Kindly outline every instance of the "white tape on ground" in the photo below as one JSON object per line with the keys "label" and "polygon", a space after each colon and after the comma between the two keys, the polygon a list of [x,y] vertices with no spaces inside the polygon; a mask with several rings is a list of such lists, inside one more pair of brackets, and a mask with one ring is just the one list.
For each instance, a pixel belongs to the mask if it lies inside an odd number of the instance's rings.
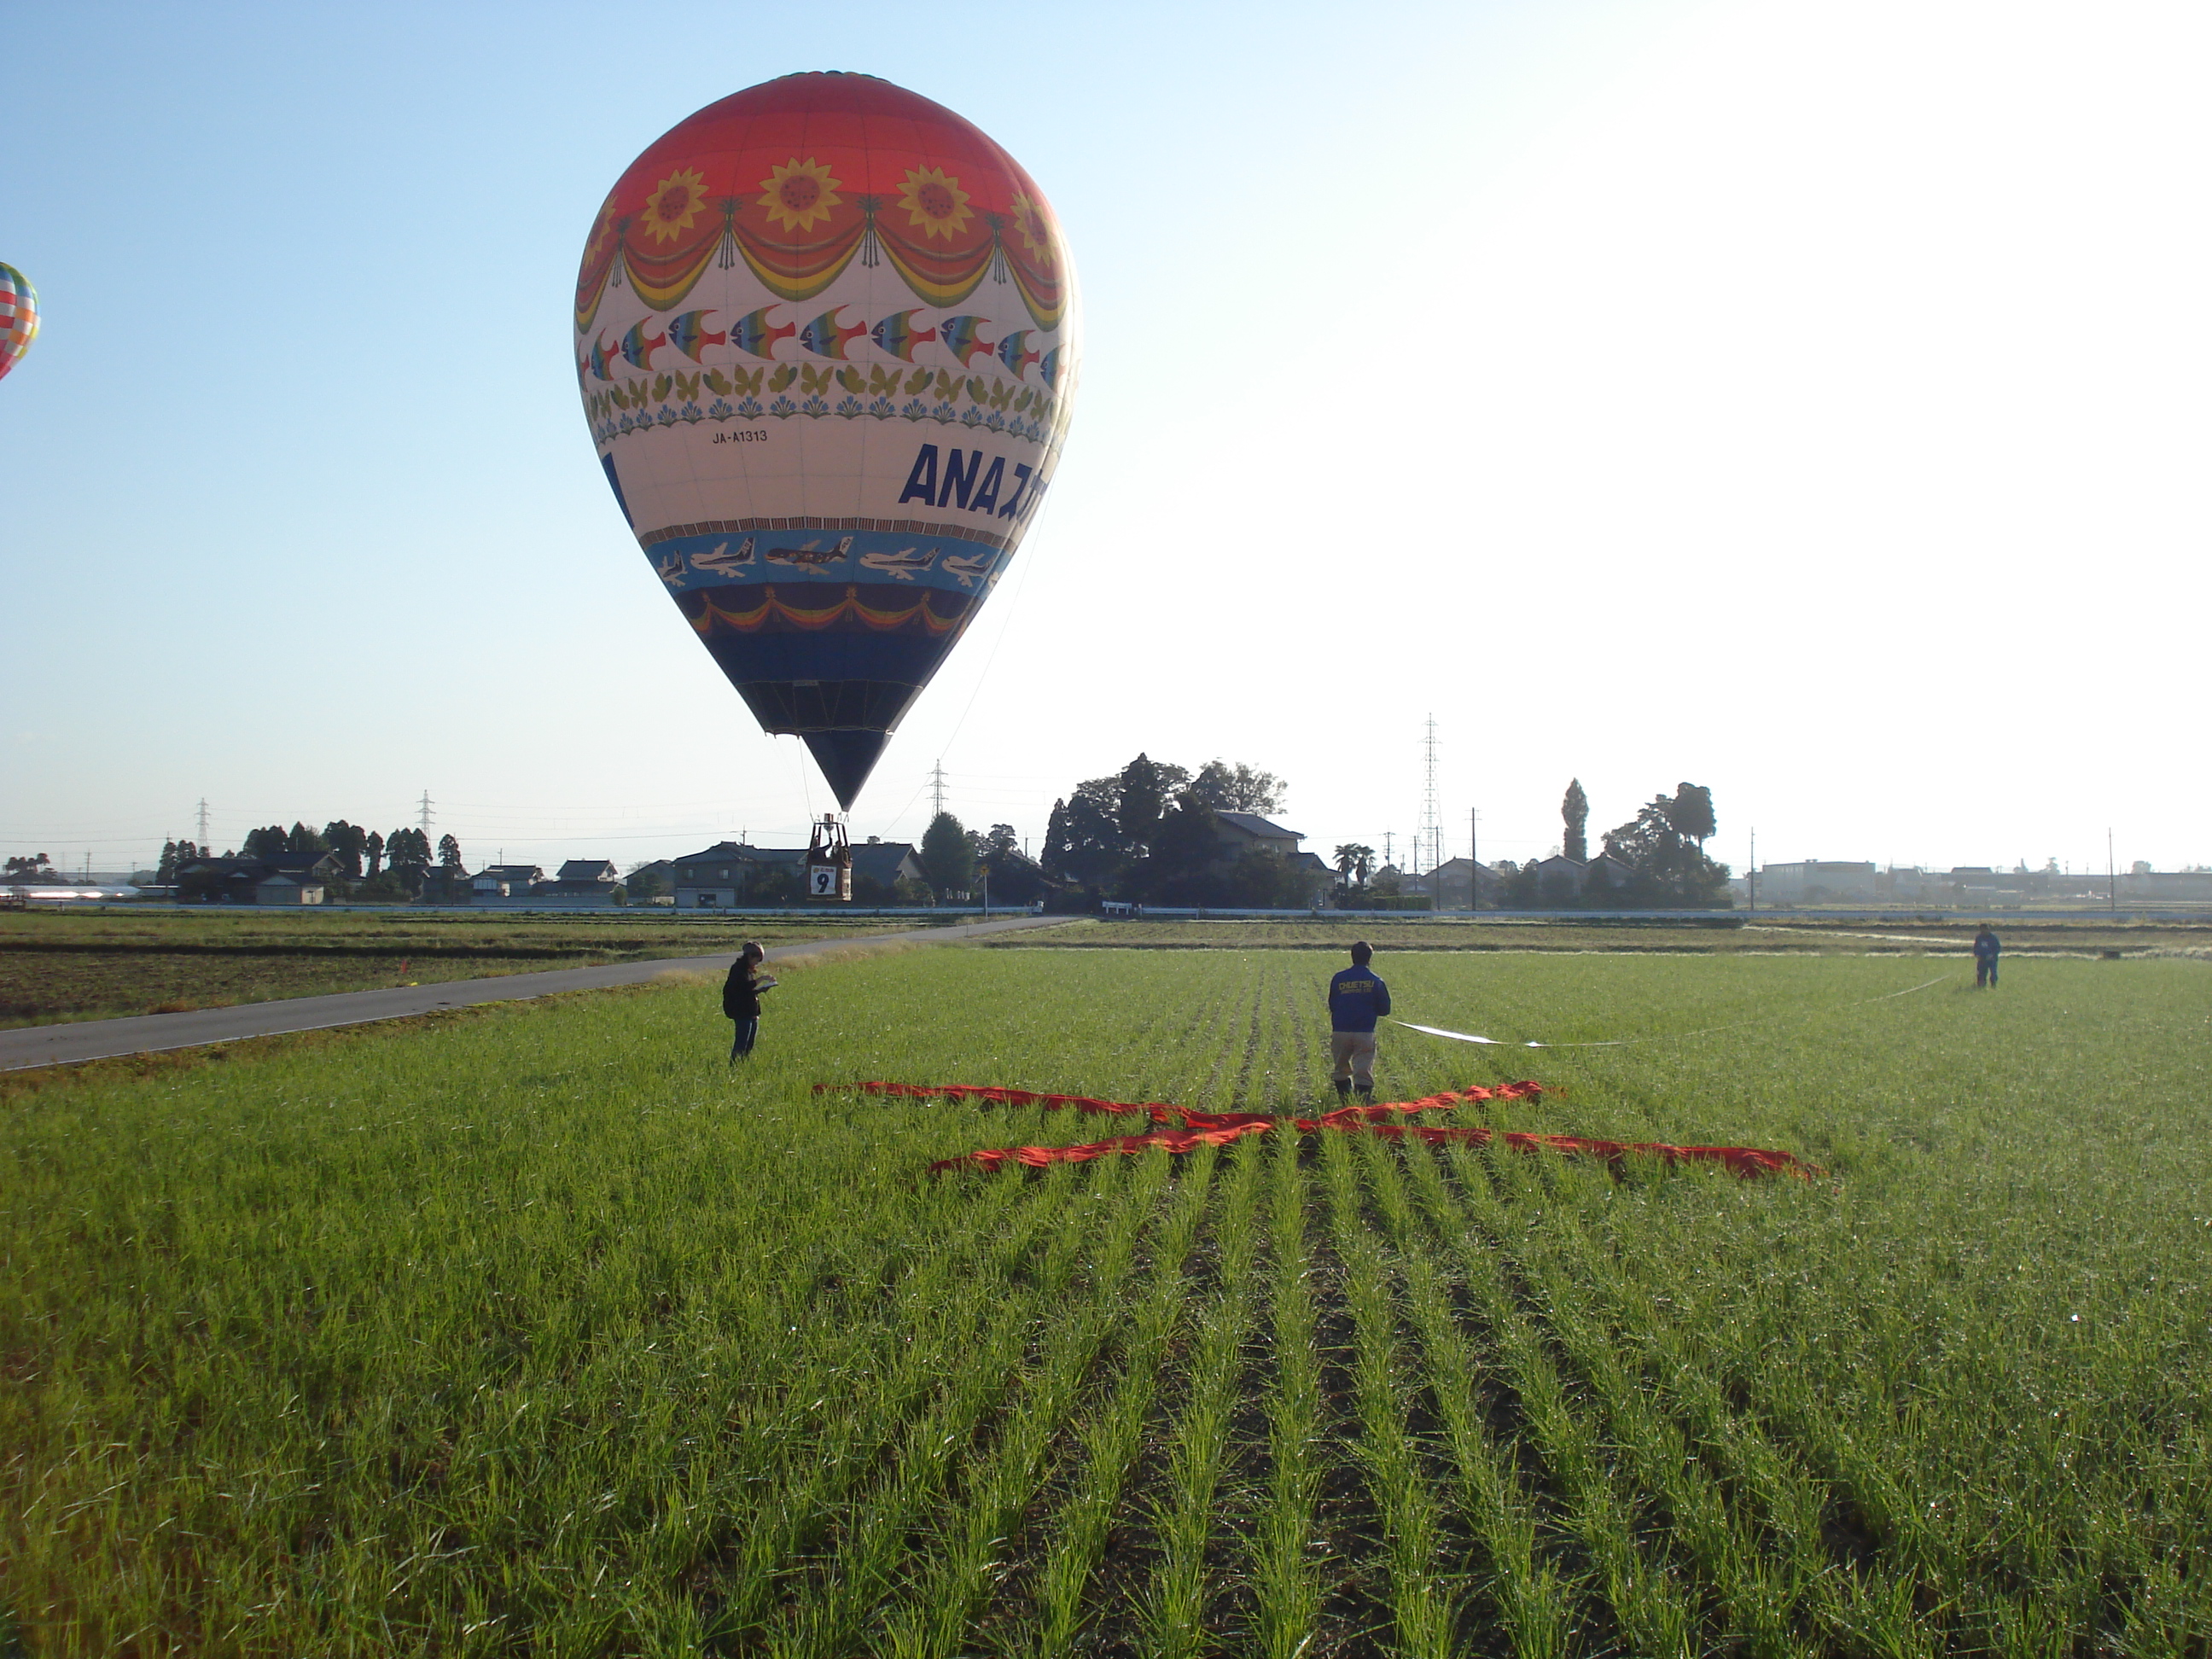
{"label": "white tape on ground", "polygon": [[[1683,1040],[1754,1025],[1783,1023],[1776,1020],[1752,1019],[1688,1032],[1656,1035],[1641,1038],[1580,1042],[1509,1041],[1395,1019],[1391,1022],[1429,1036],[1487,1046],[1510,1046],[1533,1048],[1553,1048],[1625,1046],[1665,1040]],[[1825,1012],[1839,1012],[1914,994],[1955,976],[1948,973],[1910,988],[1844,1005],[1834,1010],[1811,1010],[1799,1018],[1810,1018]]]}
{"label": "white tape on ground", "polygon": [[1393,1022],[1414,1030],[1443,1038],[1489,1046],[1512,1046],[1493,1038],[1394,1019]]}

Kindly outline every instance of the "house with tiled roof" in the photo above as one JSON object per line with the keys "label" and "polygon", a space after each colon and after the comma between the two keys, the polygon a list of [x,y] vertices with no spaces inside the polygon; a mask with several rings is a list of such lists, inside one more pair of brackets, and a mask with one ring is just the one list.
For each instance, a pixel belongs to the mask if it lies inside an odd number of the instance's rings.
{"label": "house with tiled roof", "polygon": [[579,900],[611,902],[611,892],[619,881],[618,868],[611,860],[577,859],[563,861],[553,880],[538,883],[532,890],[532,897],[573,901]]}

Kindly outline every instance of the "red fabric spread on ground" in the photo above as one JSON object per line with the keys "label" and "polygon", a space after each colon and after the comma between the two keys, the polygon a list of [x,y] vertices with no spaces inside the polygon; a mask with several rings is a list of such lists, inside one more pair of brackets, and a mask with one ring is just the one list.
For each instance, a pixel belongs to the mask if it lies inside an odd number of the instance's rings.
{"label": "red fabric spread on ground", "polygon": [[914,1098],[942,1098],[1148,1118],[1161,1129],[1076,1146],[1028,1146],[983,1150],[933,1163],[931,1173],[963,1168],[1000,1169],[1010,1164],[1035,1168],[1158,1149],[1175,1155],[1286,1127],[1304,1135],[1329,1131],[1372,1133],[1395,1139],[1412,1136],[1431,1144],[1502,1145],[1514,1151],[1590,1156],[1617,1167],[1632,1153],[1668,1163],[1715,1163],[1745,1178],[1777,1173],[1807,1181],[1824,1172],[1786,1152],[1741,1146],[1692,1146],[1497,1130],[1486,1126],[1432,1127],[1388,1121],[1395,1115],[1455,1108],[1462,1104],[1538,1098],[1547,1091],[1531,1079],[1492,1087],[1475,1086],[1407,1102],[1346,1106],[1311,1119],[1252,1113],[1207,1113],[1162,1103],[1137,1103],[979,1085],[924,1085],[882,1081],[814,1085],[816,1093],[849,1091]]}

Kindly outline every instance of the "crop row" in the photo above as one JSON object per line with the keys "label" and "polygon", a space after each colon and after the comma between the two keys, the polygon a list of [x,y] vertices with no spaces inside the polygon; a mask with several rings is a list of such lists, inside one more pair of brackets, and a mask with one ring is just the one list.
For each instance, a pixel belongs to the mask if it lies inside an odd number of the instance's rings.
{"label": "crop row", "polygon": [[[1392,962],[1393,988],[1417,1018],[1591,1036],[1735,1024],[1729,1042],[1511,1055],[1566,1092],[1461,1115],[1521,1128],[1790,1146],[1838,1171],[1837,1183],[1765,1182],[1332,1133],[1018,1173],[924,1177],[931,1161],[979,1146],[1091,1137],[1096,1121],[955,1102],[812,1096],[809,1084],[850,1076],[1002,1084],[1225,1109],[1328,1104],[1316,958],[945,951],[788,974],[750,1068],[726,1066],[708,987],[504,1012],[434,1031],[22,1097],[11,1105],[0,1180],[0,1541],[11,1637],[28,1651],[1142,1655],[2202,1653],[2212,1625],[2204,1229],[2187,1172],[2212,1139],[2192,1090],[2193,967],[2049,965],[2002,1001],[1939,993],[1849,1014],[1898,981],[1883,963]],[[1384,1060],[1402,1096],[1472,1081],[1465,1051],[1390,1037]]]}

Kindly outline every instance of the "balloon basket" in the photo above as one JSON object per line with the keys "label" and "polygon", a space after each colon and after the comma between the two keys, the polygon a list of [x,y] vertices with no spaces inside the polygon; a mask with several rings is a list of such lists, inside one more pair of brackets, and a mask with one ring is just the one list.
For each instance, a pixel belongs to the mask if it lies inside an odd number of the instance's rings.
{"label": "balloon basket", "polygon": [[824,813],[819,822],[812,825],[806,860],[806,897],[811,901],[834,902],[852,902],[852,857],[847,830],[835,814]]}

